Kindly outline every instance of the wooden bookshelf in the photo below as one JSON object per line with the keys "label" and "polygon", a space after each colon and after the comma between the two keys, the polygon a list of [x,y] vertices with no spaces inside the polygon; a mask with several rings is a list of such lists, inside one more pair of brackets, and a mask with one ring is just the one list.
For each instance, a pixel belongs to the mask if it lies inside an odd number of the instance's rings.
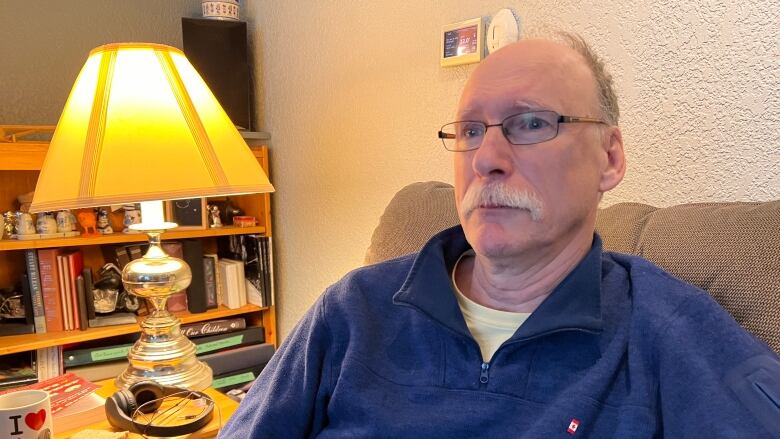
{"label": "wooden bookshelf", "polygon": [[[62,238],[24,240],[10,239],[0,240],[0,251],[7,250],[17,250],[60,247],[67,247],[140,242],[148,242],[148,235],[141,233],[125,234],[118,231],[112,234],[96,236],[81,236]],[[174,229],[161,235],[161,240],[167,240],[223,236],[241,234],[263,234],[267,231],[264,226],[244,227],[225,226],[220,228],[197,230],[184,230],[178,231]]]}
{"label": "wooden bookshelf", "polygon": [[[0,355],[4,355],[19,352],[92,340],[140,332],[140,326],[136,324],[126,324],[86,329],[88,330],[75,330],[37,334],[29,334],[10,336],[1,337]],[[202,313],[193,314],[188,312],[180,312],[174,313],[180,320],[182,324],[192,323],[265,311],[270,308],[263,308],[253,305],[248,305],[235,309],[231,309],[221,306],[219,308]],[[138,317],[139,322],[143,317]]]}
{"label": "wooden bookshelf", "polygon": [[[33,191],[48,148],[48,139],[55,128],[51,126],[0,125],[0,212],[17,209],[16,196]],[[108,235],[45,239],[18,240],[7,237],[0,239],[0,287],[8,286],[25,271],[24,250],[60,247],[79,247],[84,251],[85,259],[93,269],[97,269],[103,261],[99,246],[106,244],[139,243],[147,241],[146,234],[126,234],[117,232]],[[216,249],[216,237],[243,234],[272,235],[270,194],[255,194],[230,197],[232,201],[247,214],[258,219],[255,227],[238,227],[228,226],[198,230],[171,230],[162,235],[163,240],[196,238],[204,240],[204,248],[213,253]],[[10,336],[0,336],[0,355],[9,354],[106,338],[118,335],[140,332],[140,327],[136,324],[123,325],[56,332]],[[244,316],[249,324],[263,326],[267,343],[277,344],[275,306],[262,307],[247,305],[237,309],[229,309],[222,306],[204,313],[194,314],[184,312],[176,314],[184,324],[235,316]],[[257,140],[246,139],[251,151],[265,172],[269,175],[269,160],[265,137]]]}

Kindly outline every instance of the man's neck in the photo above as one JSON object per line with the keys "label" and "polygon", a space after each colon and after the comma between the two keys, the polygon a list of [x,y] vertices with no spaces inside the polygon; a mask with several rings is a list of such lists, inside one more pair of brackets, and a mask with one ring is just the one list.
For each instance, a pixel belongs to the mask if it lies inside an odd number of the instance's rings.
{"label": "man's neck", "polygon": [[578,236],[560,250],[546,254],[542,253],[534,254],[532,258],[523,256],[509,260],[502,260],[498,263],[478,254],[471,257],[464,257],[456,267],[455,280],[458,287],[463,294],[473,301],[489,308],[513,312],[533,312],[580,262],[586,256],[592,245],[592,233],[586,238]]}

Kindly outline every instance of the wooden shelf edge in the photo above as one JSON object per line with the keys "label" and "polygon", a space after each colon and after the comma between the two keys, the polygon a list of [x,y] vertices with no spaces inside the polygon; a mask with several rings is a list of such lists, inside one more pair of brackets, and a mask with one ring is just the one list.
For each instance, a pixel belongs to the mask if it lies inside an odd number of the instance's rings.
{"label": "wooden shelf edge", "polygon": [[[139,332],[140,328],[137,323],[86,329],[85,331],[77,330],[55,332],[40,334],[30,334],[7,336],[0,336],[0,355],[3,355],[68,344]],[[187,312],[173,313],[180,319],[182,324],[192,323],[268,310],[270,307],[261,307],[254,305],[247,305],[234,309],[230,309],[223,306],[203,313],[193,314]]]}
{"label": "wooden shelf edge", "polygon": [[[75,237],[29,240],[6,239],[0,240],[0,251],[45,248],[82,246],[139,242],[146,242],[149,238],[144,234],[126,234],[118,232],[113,234],[90,237],[79,236]],[[263,234],[267,231],[264,226],[244,227],[224,226],[226,227],[208,229],[171,231],[162,234],[162,240],[169,240],[247,234]]]}

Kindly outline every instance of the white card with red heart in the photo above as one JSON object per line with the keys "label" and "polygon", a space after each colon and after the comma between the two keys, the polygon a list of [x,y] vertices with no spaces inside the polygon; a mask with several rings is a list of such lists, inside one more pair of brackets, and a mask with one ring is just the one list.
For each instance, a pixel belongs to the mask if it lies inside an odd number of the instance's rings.
{"label": "white card with red heart", "polygon": [[0,395],[0,439],[51,439],[54,434],[52,428],[51,400],[48,392],[41,390],[22,390]]}

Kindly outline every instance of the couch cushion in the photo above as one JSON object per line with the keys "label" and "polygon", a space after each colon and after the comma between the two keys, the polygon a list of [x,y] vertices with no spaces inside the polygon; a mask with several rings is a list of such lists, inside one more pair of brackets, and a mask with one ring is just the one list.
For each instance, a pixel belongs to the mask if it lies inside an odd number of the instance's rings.
{"label": "couch cushion", "polygon": [[[775,351],[780,353],[780,201],[743,203],[739,202],[690,204],[661,208],[635,203],[621,203],[599,210],[596,227],[603,239],[605,249],[642,256],[654,262],[681,279],[705,289],[747,329],[767,342]],[[400,190],[388,204],[373,235],[365,259],[367,265],[417,251],[433,234],[458,223],[452,185],[440,182],[413,183]]]}

